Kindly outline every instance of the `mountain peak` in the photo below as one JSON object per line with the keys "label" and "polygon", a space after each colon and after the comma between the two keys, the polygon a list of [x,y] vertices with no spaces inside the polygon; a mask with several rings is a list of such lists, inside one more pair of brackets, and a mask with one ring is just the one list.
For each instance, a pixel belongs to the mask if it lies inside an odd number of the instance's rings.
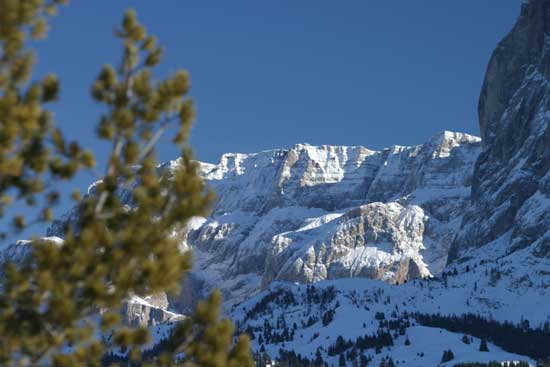
{"label": "mountain peak", "polygon": [[439,145],[445,142],[451,141],[464,142],[468,142],[473,143],[481,141],[479,137],[472,135],[466,133],[456,132],[446,130],[433,135],[429,142],[431,143],[435,143]]}

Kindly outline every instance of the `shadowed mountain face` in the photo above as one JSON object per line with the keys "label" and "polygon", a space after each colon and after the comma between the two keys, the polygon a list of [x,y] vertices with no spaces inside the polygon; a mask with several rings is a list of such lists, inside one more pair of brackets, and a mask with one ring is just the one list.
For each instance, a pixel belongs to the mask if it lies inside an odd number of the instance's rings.
{"label": "shadowed mountain face", "polygon": [[512,31],[499,43],[490,60],[479,103],[479,119],[484,148],[475,165],[472,188],[472,205],[465,215],[463,224],[454,242],[451,259],[456,259],[469,247],[480,247],[509,233],[508,252],[530,247],[534,255],[541,257],[550,256],[550,43],[550,0],[532,0],[523,3],[520,16]]}

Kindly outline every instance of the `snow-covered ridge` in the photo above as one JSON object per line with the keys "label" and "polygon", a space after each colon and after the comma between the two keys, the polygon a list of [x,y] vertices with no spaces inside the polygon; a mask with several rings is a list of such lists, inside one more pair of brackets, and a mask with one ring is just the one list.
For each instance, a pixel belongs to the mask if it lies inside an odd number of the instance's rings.
{"label": "snow-covered ridge", "polygon": [[[269,286],[272,281],[281,280],[304,282],[351,277],[366,277],[394,283],[438,274],[446,264],[449,247],[468,199],[474,163],[481,150],[481,139],[465,134],[442,131],[423,145],[409,147],[395,146],[379,151],[359,146],[316,146],[298,144],[289,149],[280,149],[248,154],[229,153],[223,155],[218,164],[199,163],[200,174],[217,193],[217,199],[209,218],[195,218],[183,233],[182,252],[192,248],[196,257],[194,269],[182,286],[183,291],[180,297],[168,300],[168,308],[182,314],[194,307],[195,302],[214,287],[222,289],[229,305],[239,302]],[[66,221],[74,221],[78,216],[78,209],[73,209],[48,229],[49,236],[62,235]],[[160,169],[171,171],[178,169],[179,159],[161,164]]]}
{"label": "snow-covered ridge", "polygon": [[[425,277],[439,273],[446,263],[449,244],[469,194],[473,164],[481,149],[480,139],[466,134],[442,131],[424,144],[410,147],[395,146],[379,151],[359,146],[316,146],[298,144],[289,149],[281,149],[249,154],[228,153],[223,155],[218,164],[199,163],[200,173],[209,185],[215,189],[218,199],[209,218],[197,219],[187,228],[181,248],[195,250],[197,260],[194,279],[207,289],[226,281],[240,287],[238,293],[244,296],[259,291],[275,279],[306,282],[352,276],[383,279],[389,282],[402,282],[410,278]],[[62,221],[54,224],[48,231],[48,235],[60,235],[63,227]],[[176,160],[161,165],[161,169],[176,170],[180,162]],[[233,287],[224,287],[227,298],[236,300]],[[73,210],[65,216],[69,222],[79,214]],[[242,291],[243,282],[247,282],[246,291]]]}
{"label": "snow-covered ridge", "polygon": [[[31,254],[31,246],[30,246],[33,241],[29,240],[19,240],[15,242],[17,243],[10,244],[0,251],[0,268],[6,263],[22,264]],[[43,237],[38,240],[39,243],[43,243],[54,244],[59,246],[63,244],[63,239],[56,236],[49,237]],[[0,269],[0,276],[2,270]]]}
{"label": "snow-covered ridge", "polygon": [[[470,135],[445,131],[437,135],[425,144],[411,147],[394,146],[380,151],[374,151],[362,146],[313,146],[306,144],[298,144],[289,149],[279,149],[250,154],[227,153],[222,156],[218,164],[200,163],[201,175],[218,191],[219,201],[214,209],[216,213],[238,210],[261,212],[276,206],[298,205],[323,207],[329,210],[351,206],[366,201],[386,201],[390,195],[399,195],[418,186],[449,188],[467,184],[464,180],[473,167],[467,165],[474,162],[480,150],[480,139]],[[458,172],[457,168],[462,165],[466,166],[467,173]],[[323,201],[318,201],[314,198],[322,191]],[[393,187],[387,188],[389,182]]]}
{"label": "snow-covered ridge", "polygon": [[[230,305],[258,292],[278,280],[307,283],[328,279],[363,277],[397,283],[438,274],[445,266],[450,245],[468,200],[474,163],[481,151],[480,139],[471,135],[446,131],[436,135],[424,144],[410,147],[396,146],[377,151],[360,146],[313,146],[300,143],[288,149],[278,149],[249,154],[234,153],[224,154],[218,164],[199,163],[200,174],[218,194],[211,216],[200,221],[185,233],[183,249],[191,248],[195,253],[195,267],[184,288],[186,292],[174,303],[191,307],[190,299],[196,299],[213,287],[222,288]],[[168,170],[178,169],[178,160],[162,165]]]}

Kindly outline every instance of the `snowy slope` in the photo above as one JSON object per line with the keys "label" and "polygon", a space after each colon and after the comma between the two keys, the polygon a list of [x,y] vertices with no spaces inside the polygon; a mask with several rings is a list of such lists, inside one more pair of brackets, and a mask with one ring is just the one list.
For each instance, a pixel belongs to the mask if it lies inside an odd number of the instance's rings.
{"label": "snowy slope", "polygon": [[[356,279],[341,279],[333,281],[320,282],[310,286],[284,283],[273,283],[269,290],[235,308],[232,314],[242,329],[254,335],[254,349],[260,352],[262,345],[272,358],[279,356],[279,349],[292,350],[307,358],[314,359],[317,349],[321,350],[325,360],[337,364],[339,355],[329,356],[329,346],[333,345],[340,335],[346,340],[354,340],[361,336],[377,334],[380,322],[376,319],[377,313],[383,313],[386,320],[396,320],[404,313],[433,313],[452,314],[473,313],[493,316],[500,320],[521,320],[524,312],[541,321],[548,320],[547,310],[540,310],[546,301],[538,294],[538,302],[529,303],[534,307],[527,307],[518,300],[517,294],[509,294],[502,288],[496,288],[490,298],[495,302],[504,301],[509,295],[513,301],[502,305],[507,309],[506,314],[486,303],[474,302],[476,295],[469,296],[457,290],[465,284],[460,279],[449,279],[447,288],[442,281],[424,282],[424,286],[419,288],[419,282],[400,286],[394,286],[375,281]],[[517,361],[533,361],[528,357],[508,353],[489,342],[489,352],[479,352],[480,339],[473,337],[469,345],[462,341],[464,334],[451,332],[437,328],[420,326],[411,315],[409,325],[402,336],[393,330],[393,345],[384,348],[378,353],[372,348],[365,351],[365,355],[372,355],[376,367],[385,355],[408,366],[438,366],[444,351],[450,349],[456,356],[451,365],[462,362]],[[265,337],[260,338],[268,323],[273,334],[283,334],[285,327],[295,331],[292,341],[267,342]],[[336,294],[329,302],[318,302],[308,299],[308,292],[320,294],[332,287]],[[331,321],[325,325],[322,320],[328,309],[335,311]],[[261,312],[250,312],[261,303],[265,304]],[[523,296],[530,297],[537,296],[536,292]],[[266,303],[261,301],[265,299],[271,299]],[[404,343],[408,338],[410,345]],[[537,325],[535,320],[531,325]]]}

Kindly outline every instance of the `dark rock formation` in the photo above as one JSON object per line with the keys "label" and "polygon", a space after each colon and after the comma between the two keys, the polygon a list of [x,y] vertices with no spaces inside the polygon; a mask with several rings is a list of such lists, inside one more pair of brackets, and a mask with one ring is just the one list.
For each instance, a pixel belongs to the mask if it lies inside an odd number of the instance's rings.
{"label": "dark rock formation", "polygon": [[523,3],[520,17],[513,29],[499,44],[493,54],[489,64],[479,103],[479,120],[484,149],[476,163],[473,178],[471,199],[473,204],[466,213],[460,230],[453,244],[450,259],[455,259],[468,248],[482,246],[508,234],[507,239],[501,239],[509,252],[532,246],[533,253],[539,256],[550,256],[547,250],[550,236],[550,84],[550,0],[532,0]]}

